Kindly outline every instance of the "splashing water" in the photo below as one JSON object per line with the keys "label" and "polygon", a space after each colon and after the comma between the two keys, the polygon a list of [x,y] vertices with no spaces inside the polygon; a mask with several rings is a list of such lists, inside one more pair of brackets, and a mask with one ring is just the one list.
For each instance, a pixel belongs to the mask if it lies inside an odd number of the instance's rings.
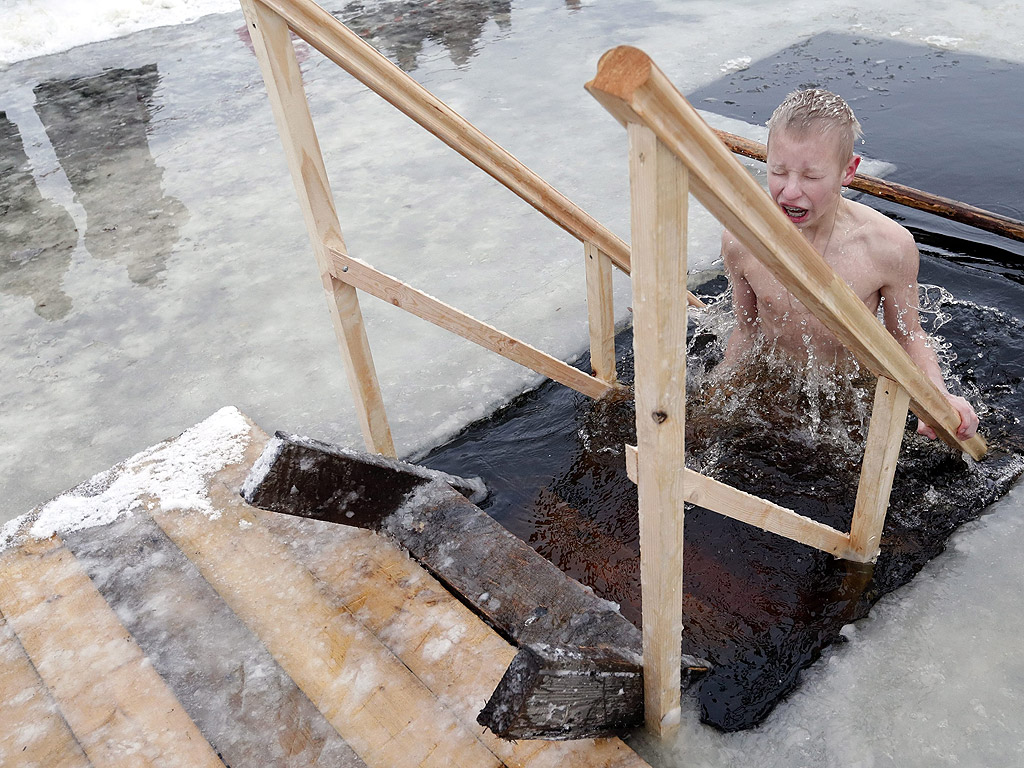
{"label": "splashing water", "polygon": [[[915,434],[909,417],[879,559],[874,568],[855,565],[688,504],[686,509],[684,569],[684,651],[712,660],[715,669],[695,687],[702,720],[727,731],[749,727],[766,718],[779,699],[795,686],[801,669],[814,661],[830,643],[842,641],[842,627],[865,614],[876,599],[903,584],[942,549],[950,532],[1005,492],[1023,468],[1024,433],[1011,414],[1020,410],[1024,325],[1009,314],[957,299],[940,287],[921,288],[922,326],[930,335],[951,389],[959,389],[981,412],[993,455],[981,463],[967,461],[944,445]],[[692,313],[688,343],[686,464],[694,469],[841,530],[849,530],[874,387],[874,377],[853,363],[825,370],[817,359],[795,360],[762,341],[732,374],[719,364],[734,320],[723,278],[705,287],[708,308]],[[624,444],[635,444],[635,413],[629,391],[595,402],[550,383],[517,399],[491,418],[476,424],[426,458],[426,464],[449,471],[481,475],[492,492],[486,511],[569,574],[620,605],[624,616],[640,625],[639,532],[636,490],[624,472]],[[618,340],[621,381],[632,382],[631,336],[625,331]]]}

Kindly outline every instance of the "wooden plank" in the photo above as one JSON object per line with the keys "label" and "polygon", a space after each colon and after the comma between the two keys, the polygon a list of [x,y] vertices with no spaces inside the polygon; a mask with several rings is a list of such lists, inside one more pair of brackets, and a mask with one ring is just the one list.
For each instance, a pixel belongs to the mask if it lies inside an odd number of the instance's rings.
{"label": "wooden plank", "polygon": [[605,735],[632,730],[643,723],[644,704],[643,671],[632,656],[624,657],[614,649],[566,647],[543,644],[521,648],[481,714],[481,721],[506,738],[525,739],[577,739],[583,736]]}
{"label": "wooden plank", "polygon": [[[864,192],[870,195],[978,228],[1015,240],[1024,241],[1024,222],[979,208],[959,201],[933,194],[898,183],[858,172],[849,186],[853,189]],[[720,130],[714,131],[732,152],[764,162],[766,161],[766,148],[764,144]]]}
{"label": "wooden plank", "polygon": [[742,491],[691,470],[686,469],[686,500],[698,506],[829,553],[841,558],[864,561],[850,549],[848,535],[815,520],[798,514],[794,511]]}
{"label": "wooden plank", "polygon": [[333,274],[351,285],[490,350],[592,398],[598,398],[613,389],[612,385],[585,373],[525,343],[402,282],[335,248],[328,248]]}
{"label": "wooden plank", "polygon": [[597,246],[587,241],[584,245],[586,271],[588,322],[592,371],[595,377],[610,384],[616,383],[615,326],[612,274],[612,263],[609,257]]}
{"label": "wooden plank", "polygon": [[903,388],[885,377],[880,377],[877,384],[850,534],[850,548],[866,561],[873,561],[878,554],[895,471],[906,424],[909,396]]}
{"label": "wooden plank", "polygon": [[236,617],[192,564],[145,513],[137,513],[108,525],[89,528],[65,535],[65,546],[73,553],[105,600],[117,613],[136,643],[203,733],[220,758],[229,766],[273,765],[277,768],[304,768],[318,764],[343,768],[366,768],[364,764],[278,664],[255,635]]}
{"label": "wooden plank", "polygon": [[581,740],[566,744],[547,741],[506,741],[477,726],[477,715],[488,695],[498,684],[504,668],[512,662],[516,650],[390,541],[364,530],[295,517],[253,511],[264,526],[304,565],[330,588],[361,623],[374,634],[466,725],[477,729],[480,739],[507,765],[530,766],[545,763],[566,768],[614,765],[645,765],[619,739]]}
{"label": "wooden plank", "polygon": [[[845,559],[864,562],[864,556],[851,549],[849,535],[786,508],[737,489],[687,468],[685,472],[685,501],[690,503]],[[626,445],[626,464],[627,474],[632,480],[636,476],[638,460],[638,450],[636,446]]]}
{"label": "wooden plank", "polygon": [[110,766],[167,768],[173,766],[223,768],[222,762],[111,610],[72,555],[56,537],[9,550],[0,555],[0,607],[40,677],[52,693],[64,717],[92,764],[98,768]]}
{"label": "wooden plank", "polygon": [[91,764],[13,632],[0,612],[0,724],[0,765],[28,768],[89,768]]}
{"label": "wooden plank", "polygon": [[943,440],[979,460],[988,450],[980,434],[962,442],[955,436],[961,420],[958,413],[866,306],[776,206],[648,56],[638,49],[625,46],[611,50],[601,58],[597,75],[586,87],[622,124],[645,124],[687,165],[692,193],[764,264],[870,371],[893,379],[910,393],[913,412],[932,426]]}
{"label": "wooden plank", "polygon": [[642,457],[637,471],[640,521],[641,583],[643,614],[643,659],[645,686],[645,720],[648,730],[667,740],[678,730],[681,715],[680,700],[683,577],[684,447],[686,364],[686,303],[678,300],[685,293],[688,184],[686,168],[646,126],[634,122],[629,127],[634,330],[635,392],[638,448]]}
{"label": "wooden plank", "polygon": [[349,285],[332,277],[326,247],[345,251],[345,246],[324,164],[287,25],[263,5],[253,0],[240,0],[266,87],[293,181],[317,262],[365,443],[368,450],[394,457],[396,454],[355,290]]}
{"label": "wooden plank", "polygon": [[457,766],[500,766],[500,761],[451,712],[439,705],[433,694],[306,569],[262,526],[255,515],[227,490],[217,499],[218,519],[163,512],[153,513],[157,523],[188,557],[234,612],[257,635],[277,661],[368,766],[420,765]]}
{"label": "wooden plank", "polygon": [[[450,590],[475,608],[498,631],[518,644],[531,642],[583,646],[604,643],[640,652],[640,632],[607,602],[564,574],[558,568],[443,481],[437,479],[422,485],[422,469],[402,462],[409,471],[387,469],[379,457],[361,456],[304,438],[281,436],[271,441],[257,463],[260,468],[244,483],[243,496],[264,509],[387,533]],[[366,506],[349,500],[367,493]],[[363,469],[351,465],[368,463]]]}

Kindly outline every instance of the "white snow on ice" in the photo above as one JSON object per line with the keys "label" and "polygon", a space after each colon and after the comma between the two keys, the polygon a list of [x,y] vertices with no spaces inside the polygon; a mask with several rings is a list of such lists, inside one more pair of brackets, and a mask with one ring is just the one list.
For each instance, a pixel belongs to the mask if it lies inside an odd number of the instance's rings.
{"label": "white snow on ice", "polygon": [[5,0],[0,5],[0,68],[20,60],[60,52],[84,44],[112,39],[149,28],[187,23],[209,14],[235,11],[239,8],[237,0],[91,0],[87,2],[72,0]]}
{"label": "white snow on ice", "polygon": [[[27,532],[29,537],[40,538],[109,523],[141,507],[197,511],[212,516],[217,514],[210,501],[207,491],[209,478],[224,467],[241,460],[249,440],[249,425],[237,407],[225,407],[175,438],[143,451],[43,505]],[[0,535],[0,550],[16,540],[16,531],[34,512],[6,524]]]}

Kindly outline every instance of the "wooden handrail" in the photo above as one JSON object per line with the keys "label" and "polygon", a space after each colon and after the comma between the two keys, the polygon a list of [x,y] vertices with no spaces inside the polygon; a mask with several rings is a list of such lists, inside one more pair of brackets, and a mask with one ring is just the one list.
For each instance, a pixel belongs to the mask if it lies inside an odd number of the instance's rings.
{"label": "wooden handrail", "polygon": [[[902,205],[927,212],[1019,241],[1024,241],[1024,222],[954,200],[859,172],[849,186],[853,189]],[[758,142],[720,130],[714,131],[732,152],[763,162],[766,162],[766,146]]]}
{"label": "wooden handrail", "polygon": [[[799,514],[792,510],[739,490],[686,467],[684,471],[684,495],[687,502],[730,518],[807,545],[841,558],[859,562],[869,562],[872,556],[863,556],[851,548],[851,536],[816,520]],[[626,444],[625,449],[625,461],[627,476],[637,483],[639,462],[637,446]]]}
{"label": "wooden handrail", "polygon": [[[581,242],[594,244],[607,254],[616,266],[628,274],[630,270],[630,248],[624,241],[580,208],[503,148],[458,114],[312,0],[257,0],[285,20],[292,31],[354,77],[436,137],[502,184]],[[688,292],[688,303],[703,307],[703,302]]]}
{"label": "wooden handrail", "polygon": [[614,387],[463,312],[378,270],[335,247],[325,246],[330,264],[330,271],[334,278],[399,307],[443,329],[462,337],[581,393],[595,399],[609,393]]}
{"label": "wooden handrail", "polygon": [[652,60],[637,48],[622,46],[609,51],[600,59],[597,76],[585,87],[622,123],[644,123],[688,166],[692,192],[772,273],[800,301],[873,373],[893,379],[909,393],[913,412],[932,427],[944,441],[979,460],[988,449],[980,434],[962,442],[955,434],[960,424],[959,414],[847,284],[832,269],[774,203]]}

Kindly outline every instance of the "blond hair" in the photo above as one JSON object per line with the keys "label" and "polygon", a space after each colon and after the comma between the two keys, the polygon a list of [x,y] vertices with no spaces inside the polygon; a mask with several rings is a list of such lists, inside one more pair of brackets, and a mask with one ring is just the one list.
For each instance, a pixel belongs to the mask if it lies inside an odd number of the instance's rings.
{"label": "blond hair", "polygon": [[837,137],[842,161],[849,159],[853,154],[855,140],[863,135],[862,128],[852,109],[844,99],[836,94],[826,90],[813,88],[791,92],[776,109],[768,122],[769,132],[769,143],[774,130],[795,130],[803,134],[816,127],[822,134],[829,133]]}

